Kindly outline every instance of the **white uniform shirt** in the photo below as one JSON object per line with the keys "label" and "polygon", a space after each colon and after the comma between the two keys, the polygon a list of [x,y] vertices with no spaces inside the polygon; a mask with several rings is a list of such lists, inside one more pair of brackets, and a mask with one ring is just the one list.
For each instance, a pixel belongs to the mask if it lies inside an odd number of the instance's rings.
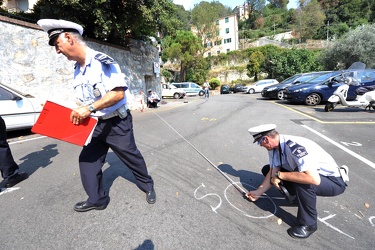
{"label": "white uniform shirt", "polygon": [[[106,55],[88,48],[85,61],[86,66],[82,68],[79,63],[75,63],[74,82],[74,88],[78,99],[87,106],[97,100],[101,99],[106,93],[117,87],[123,87],[125,91],[128,88],[125,81],[118,64],[113,61],[113,59]],[[103,109],[91,114],[98,117],[110,114],[123,105],[126,104],[126,94],[122,100],[110,107]]]}
{"label": "white uniform shirt", "polygon": [[[306,138],[294,136],[286,135],[279,135],[280,139],[280,146],[282,151],[281,158],[283,168],[289,171],[302,172],[311,169],[317,169],[319,174],[326,176],[332,176],[339,177],[340,175],[337,164],[330,154],[329,154],[322,148],[316,143]],[[268,152],[270,165],[273,168],[280,166],[280,154],[278,149],[274,149]]]}

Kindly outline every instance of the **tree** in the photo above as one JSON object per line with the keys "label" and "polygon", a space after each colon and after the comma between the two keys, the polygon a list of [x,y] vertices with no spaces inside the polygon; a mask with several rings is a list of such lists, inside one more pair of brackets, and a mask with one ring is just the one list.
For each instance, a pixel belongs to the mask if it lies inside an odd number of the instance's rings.
{"label": "tree", "polygon": [[295,18],[296,22],[293,27],[299,37],[301,43],[302,40],[311,39],[315,35],[320,27],[324,25],[325,15],[319,4],[316,0],[300,0],[300,4],[298,8],[295,12]]}
{"label": "tree", "polygon": [[350,31],[337,41],[333,43],[333,45],[324,50],[320,58],[323,65],[328,69],[337,69],[338,65],[343,64],[347,69],[353,62],[360,61],[364,63],[370,68],[375,68],[375,62],[374,60],[375,56],[375,24],[370,25],[364,25],[360,26],[355,29]]}
{"label": "tree", "polygon": [[34,6],[33,11],[30,15],[33,19],[52,18],[64,19],[79,23],[85,28],[84,36],[119,44],[125,44],[125,38],[129,36],[139,38],[145,36],[155,36],[157,31],[161,31],[166,34],[174,33],[176,28],[182,22],[172,15],[175,13],[176,7],[171,0],[130,0],[126,1],[120,0],[113,0],[109,1],[101,0],[86,1],[66,0],[39,0]]}
{"label": "tree", "polygon": [[164,39],[162,44],[163,52],[163,61],[166,61],[168,58],[173,61],[178,61],[180,64],[180,76],[179,81],[185,81],[188,67],[191,67],[196,58],[197,53],[201,46],[201,42],[192,32],[188,31],[177,31],[175,36],[169,36]]}
{"label": "tree", "polygon": [[255,24],[257,19],[261,16],[262,10],[265,6],[265,0],[246,0],[248,8],[249,16],[248,20],[247,20],[249,28],[255,28]]}
{"label": "tree", "polygon": [[265,60],[265,57],[262,52],[258,51],[257,51],[253,53],[252,53],[249,59],[249,62],[247,66],[248,74],[246,74],[250,77],[254,77],[254,81],[258,81],[258,76],[260,72],[261,74],[261,67]]}

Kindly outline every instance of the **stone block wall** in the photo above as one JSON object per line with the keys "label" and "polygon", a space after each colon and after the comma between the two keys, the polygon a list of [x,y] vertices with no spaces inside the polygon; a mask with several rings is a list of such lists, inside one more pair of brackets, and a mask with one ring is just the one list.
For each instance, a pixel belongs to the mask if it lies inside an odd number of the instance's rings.
{"label": "stone block wall", "polygon": [[[0,48],[0,82],[21,91],[32,95],[36,97],[61,103],[71,103],[75,102],[75,97],[72,89],[72,85],[74,65],[74,61],[68,61],[65,56],[56,54],[54,47],[49,46],[47,35],[38,25],[0,16],[0,35],[1,39]],[[145,93],[148,88],[153,88],[161,97],[161,90],[160,79],[154,72],[153,63],[159,61],[158,49],[148,41],[132,40],[128,49],[111,45],[90,39],[86,41],[89,47],[107,54],[115,59],[120,66],[129,87],[128,102],[131,109],[137,109],[142,108],[141,103],[141,99],[144,103],[144,97],[140,93]]]}

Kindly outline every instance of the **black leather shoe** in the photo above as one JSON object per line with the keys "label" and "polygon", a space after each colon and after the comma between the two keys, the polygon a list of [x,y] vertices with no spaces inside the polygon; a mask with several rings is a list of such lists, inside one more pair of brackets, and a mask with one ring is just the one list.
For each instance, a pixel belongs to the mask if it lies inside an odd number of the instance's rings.
{"label": "black leather shoe", "polygon": [[23,173],[18,173],[9,179],[7,180],[6,187],[9,188],[14,186],[24,180],[28,178],[30,176],[26,173],[22,172]]}
{"label": "black leather shoe", "polygon": [[149,204],[154,204],[156,201],[156,194],[154,189],[153,189],[150,191],[146,192],[146,199]]}
{"label": "black leather shoe", "polygon": [[287,231],[290,236],[294,238],[298,238],[303,239],[307,238],[317,230],[317,226],[305,226],[301,225],[299,226],[295,226],[291,228],[290,227]]}
{"label": "black leather shoe", "polygon": [[103,205],[99,206],[94,205],[86,203],[88,202],[86,201],[82,201],[84,202],[80,202],[76,204],[75,203],[74,209],[75,211],[80,212],[84,212],[95,209],[96,210],[102,210],[106,209],[106,208],[108,204]]}

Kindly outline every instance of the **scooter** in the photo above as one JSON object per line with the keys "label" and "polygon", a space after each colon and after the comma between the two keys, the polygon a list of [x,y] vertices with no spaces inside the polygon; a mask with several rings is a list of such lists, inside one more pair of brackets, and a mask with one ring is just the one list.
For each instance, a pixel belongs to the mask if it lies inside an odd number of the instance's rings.
{"label": "scooter", "polygon": [[367,92],[360,96],[357,96],[356,100],[351,101],[347,101],[347,95],[349,87],[349,85],[353,85],[357,86],[360,85],[358,81],[351,77],[344,77],[341,85],[335,90],[333,94],[328,100],[325,106],[325,111],[328,112],[332,111],[336,106],[339,103],[344,106],[351,107],[359,107],[357,108],[364,107],[366,111],[368,107],[369,111],[372,107],[375,111],[375,91],[371,91]]}

